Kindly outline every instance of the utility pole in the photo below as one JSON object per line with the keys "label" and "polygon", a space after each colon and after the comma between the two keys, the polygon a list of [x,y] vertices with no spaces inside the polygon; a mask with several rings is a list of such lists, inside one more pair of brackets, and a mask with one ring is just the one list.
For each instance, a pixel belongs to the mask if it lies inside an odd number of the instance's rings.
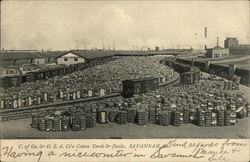
{"label": "utility pole", "polygon": [[104,43],[102,38],[102,49],[105,50],[105,48]]}
{"label": "utility pole", "polygon": [[76,44],[77,50],[79,49],[78,46],[79,40],[75,40]]}
{"label": "utility pole", "polygon": [[113,50],[115,50],[115,46],[114,41],[113,39]]}
{"label": "utility pole", "polygon": [[84,38],[83,43],[85,51],[87,48],[87,42]]}
{"label": "utility pole", "polygon": [[108,49],[110,52],[110,45],[108,43]]}

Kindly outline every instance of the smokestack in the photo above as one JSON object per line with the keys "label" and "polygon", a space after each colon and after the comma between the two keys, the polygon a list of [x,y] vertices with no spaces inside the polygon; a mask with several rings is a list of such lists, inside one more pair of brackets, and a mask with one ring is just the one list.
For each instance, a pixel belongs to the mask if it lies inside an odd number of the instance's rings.
{"label": "smokestack", "polygon": [[205,27],[205,38],[207,38],[207,27]]}
{"label": "smokestack", "polygon": [[217,46],[219,46],[219,37],[217,35]]}

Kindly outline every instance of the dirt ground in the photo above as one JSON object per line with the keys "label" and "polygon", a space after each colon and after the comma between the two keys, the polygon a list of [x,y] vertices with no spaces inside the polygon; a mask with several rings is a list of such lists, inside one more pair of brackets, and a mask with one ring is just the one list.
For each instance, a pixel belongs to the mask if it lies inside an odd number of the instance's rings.
{"label": "dirt ground", "polygon": [[102,139],[117,138],[130,139],[137,138],[141,139],[156,138],[245,138],[250,138],[250,131],[248,127],[250,123],[250,117],[242,119],[239,119],[235,126],[213,127],[199,127],[195,125],[189,124],[184,124],[180,127],[166,126],[160,126],[153,123],[148,123],[144,126],[133,124],[119,125],[114,123],[102,124],[98,124],[93,128],[88,128],[83,131],[55,132],[42,132],[36,129],[30,128],[31,119],[22,119],[17,121],[13,120],[14,121],[1,122],[1,128],[2,132],[1,133],[2,138],[6,139],[14,139],[18,138],[23,139],[42,139],[40,138],[49,139]]}

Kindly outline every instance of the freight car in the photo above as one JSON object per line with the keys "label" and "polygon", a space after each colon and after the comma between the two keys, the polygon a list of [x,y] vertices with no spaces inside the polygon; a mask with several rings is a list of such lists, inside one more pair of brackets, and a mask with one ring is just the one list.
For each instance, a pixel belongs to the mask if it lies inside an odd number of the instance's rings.
{"label": "freight car", "polygon": [[29,82],[33,82],[37,80],[52,78],[59,75],[63,75],[72,73],[76,71],[83,70],[87,68],[90,68],[94,66],[108,62],[114,60],[113,58],[105,58],[104,60],[100,59],[101,60],[93,60],[89,61],[86,63],[82,63],[66,66],[68,67],[60,67],[51,69],[43,70],[32,72],[27,73],[22,75],[9,76],[3,77],[0,78],[0,87],[5,87],[3,88],[12,87],[20,86],[21,83]]}
{"label": "freight car", "polygon": [[3,87],[9,87],[16,86],[20,86],[21,82],[21,77],[18,75],[14,76],[8,76],[0,78],[0,86]]}
{"label": "freight car", "polygon": [[184,84],[192,84],[199,81],[200,79],[200,71],[197,69],[191,69],[190,71],[182,73],[181,76],[181,82]]}
{"label": "freight car", "polygon": [[122,93],[124,97],[131,97],[135,94],[139,94],[144,93],[148,91],[153,91],[158,89],[159,85],[158,79],[154,77],[150,77],[146,78],[136,79],[128,80],[124,80],[123,83],[123,91]]}
{"label": "freight car", "polygon": [[174,60],[165,60],[165,64],[172,67],[174,70],[181,74],[180,77],[181,75],[180,81],[181,79],[181,83],[186,84],[192,84],[199,81],[200,79],[200,69],[190,65],[178,62],[177,62]]}

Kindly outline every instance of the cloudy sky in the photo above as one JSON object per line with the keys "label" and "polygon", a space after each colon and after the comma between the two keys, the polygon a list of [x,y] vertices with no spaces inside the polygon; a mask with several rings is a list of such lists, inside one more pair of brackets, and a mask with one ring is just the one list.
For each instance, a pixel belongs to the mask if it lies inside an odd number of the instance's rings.
{"label": "cloudy sky", "polygon": [[[191,47],[203,47],[205,43],[210,47],[216,45],[216,37],[219,36],[220,40],[220,45],[223,46],[223,40],[227,37],[238,37],[240,43],[249,43],[250,39],[249,30],[250,25],[249,2],[245,1],[231,1],[227,2],[219,1],[187,1],[121,1],[117,2],[113,1],[96,1],[92,2],[88,1],[50,1],[24,1],[20,2],[14,1],[5,1],[1,3],[1,47],[7,49],[41,49],[62,50],[75,49],[78,41],[79,48],[91,48],[93,47],[102,48],[103,46],[112,48],[114,43],[116,49],[129,49],[145,47],[153,47],[157,45],[164,48]],[[204,38],[204,27],[208,28],[208,35],[207,39]]]}

